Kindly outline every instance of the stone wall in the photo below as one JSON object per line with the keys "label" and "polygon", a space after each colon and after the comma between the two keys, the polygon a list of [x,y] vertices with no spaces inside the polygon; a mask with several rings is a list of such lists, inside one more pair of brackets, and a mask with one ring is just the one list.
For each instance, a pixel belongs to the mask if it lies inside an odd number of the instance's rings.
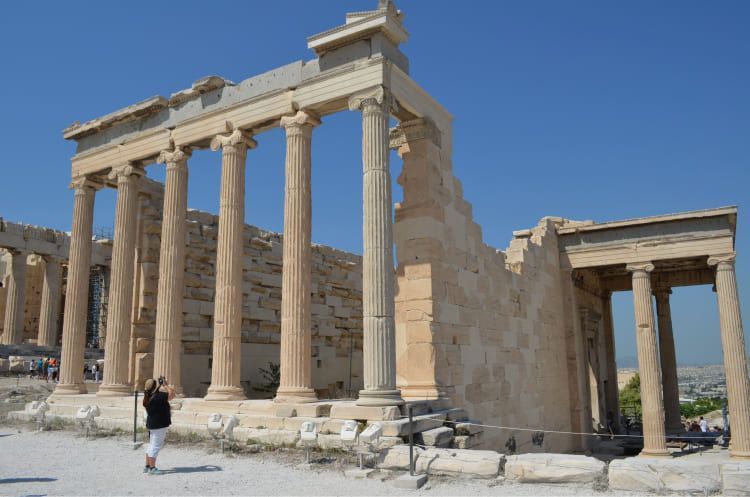
{"label": "stone wall", "polygon": [[[450,129],[437,130],[427,123],[403,123],[392,135],[403,160],[403,170],[398,181],[403,186],[404,200],[396,206],[395,240],[397,248],[398,276],[396,304],[398,385],[408,399],[446,398],[452,406],[465,408],[474,419],[493,425],[568,431],[571,426],[566,349],[558,249],[555,227],[560,220],[545,217],[535,229],[520,231],[505,253],[483,243],[481,227],[473,221],[471,205],[464,200],[461,184],[452,174]],[[485,429],[482,447],[504,450],[504,445],[514,436],[517,452],[533,451],[530,432]],[[547,434],[542,445],[546,451],[567,451],[573,446],[571,436]]]}
{"label": "stone wall", "polygon": [[[362,286],[361,257],[321,245],[313,245],[312,304],[312,380],[320,398],[340,397],[354,395],[362,386]],[[253,398],[269,395],[256,389],[266,383],[260,368],[268,368],[269,363],[278,364],[280,351],[280,321],[282,269],[282,235],[246,225],[244,236],[244,269],[241,378],[247,394]],[[187,218],[187,242],[185,276],[182,379],[185,392],[187,396],[203,396],[210,382],[215,285],[216,238],[218,233],[218,216],[190,209]],[[139,383],[150,376],[153,369],[153,342],[155,330],[162,192],[161,185],[150,181],[141,198],[141,216],[138,241],[133,324],[132,371]]]}

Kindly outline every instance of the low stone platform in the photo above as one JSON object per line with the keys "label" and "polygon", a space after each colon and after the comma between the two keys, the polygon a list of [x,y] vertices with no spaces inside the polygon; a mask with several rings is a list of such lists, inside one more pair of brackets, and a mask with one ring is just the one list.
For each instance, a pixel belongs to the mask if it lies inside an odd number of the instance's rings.
{"label": "low stone platform", "polygon": [[[354,401],[338,400],[296,404],[276,403],[271,400],[207,401],[202,398],[178,398],[171,402],[172,410],[172,431],[185,435],[208,437],[207,425],[209,416],[214,413],[235,416],[239,423],[233,433],[233,438],[238,441],[276,445],[292,445],[297,443],[302,422],[311,422],[316,425],[319,434],[318,445],[324,448],[340,448],[341,444],[339,435],[344,422],[351,419],[363,424],[378,423],[382,428],[381,447],[389,447],[402,443],[409,433],[408,417],[404,413],[407,408],[357,406]],[[136,406],[134,396],[100,397],[94,394],[66,395],[52,395],[46,400],[50,408],[46,416],[74,420],[79,407],[87,405],[96,405],[101,413],[96,419],[97,427],[132,431],[135,410],[138,425],[143,426],[144,413],[140,395]],[[446,408],[444,404],[432,402],[412,403],[414,412],[420,413],[414,416],[414,433],[431,432],[425,437],[428,445],[443,444],[453,439],[453,428],[457,421],[468,420],[465,410]],[[25,410],[9,412],[8,416],[13,419],[28,420],[32,416]],[[437,429],[445,433],[440,437],[430,436]]]}

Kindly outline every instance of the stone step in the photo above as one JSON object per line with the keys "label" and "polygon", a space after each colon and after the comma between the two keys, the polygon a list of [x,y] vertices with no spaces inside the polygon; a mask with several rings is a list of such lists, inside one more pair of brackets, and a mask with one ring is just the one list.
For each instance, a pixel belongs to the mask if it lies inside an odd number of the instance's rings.
{"label": "stone step", "polygon": [[[443,426],[445,418],[445,413],[439,413],[414,417],[413,431],[415,434]],[[379,422],[383,428],[383,436],[396,436],[401,437],[408,436],[410,428],[408,419],[401,419],[393,421],[385,421]]]}
{"label": "stone step", "polygon": [[421,445],[445,448],[451,446],[454,438],[454,432],[452,428],[444,426],[424,431],[417,435],[417,442]]}
{"label": "stone step", "polygon": [[459,449],[470,449],[481,446],[483,442],[483,438],[484,432],[479,432],[472,435],[463,435],[455,436],[453,440],[453,447]]}
{"label": "stone step", "polygon": [[473,435],[484,431],[482,427],[472,423],[460,422],[462,423],[449,423],[448,426],[453,426],[455,431],[456,435],[461,436]]}

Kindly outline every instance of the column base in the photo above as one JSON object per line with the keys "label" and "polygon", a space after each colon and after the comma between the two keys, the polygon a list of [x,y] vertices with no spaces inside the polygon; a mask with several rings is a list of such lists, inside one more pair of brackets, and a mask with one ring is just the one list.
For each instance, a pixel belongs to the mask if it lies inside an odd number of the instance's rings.
{"label": "column base", "polygon": [[672,457],[671,453],[667,450],[651,449],[644,449],[639,453],[639,457]]}
{"label": "column base", "polygon": [[318,400],[317,396],[314,390],[310,388],[296,388],[292,387],[290,388],[279,388],[274,399],[274,403],[304,403],[317,402]]}
{"label": "column base", "polygon": [[359,397],[356,402],[356,405],[361,406],[373,406],[377,407],[394,406],[399,406],[404,404],[405,402],[401,396],[400,390],[361,390],[359,393]]}
{"label": "column base", "polygon": [[88,393],[87,387],[82,383],[68,384],[64,384],[60,383],[56,385],[52,395],[75,395],[84,394]]}
{"label": "column base", "polygon": [[125,384],[101,384],[96,394],[97,397],[107,397],[124,396],[128,396],[132,394],[133,390],[133,386]]}
{"label": "column base", "polygon": [[750,452],[740,451],[734,451],[730,449],[730,458],[735,459],[750,460]]}
{"label": "column base", "polygon": [[204,399],[208,401],[236,401],[247,400],[244,391],[241,387],[233,386],[210,386]]}

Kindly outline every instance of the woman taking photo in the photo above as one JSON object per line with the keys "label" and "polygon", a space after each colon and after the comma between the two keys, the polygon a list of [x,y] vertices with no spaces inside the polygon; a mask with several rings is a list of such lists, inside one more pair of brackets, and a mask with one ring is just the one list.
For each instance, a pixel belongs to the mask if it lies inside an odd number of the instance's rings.
{"label": "woman taking photo", "polygon": [[163,446],[167,431],[171,423],[171,417],[169,401],[173,399],[175,395],[174,389],[170,386],[164,377],[160,377],[158,381],[149,378],[145,383],[143,405],[147,413],[147,428],[149,432],[149,441],[146,452],[146,465],[143,472],[152,475],[163,474],[156,468],[156,457]]}

